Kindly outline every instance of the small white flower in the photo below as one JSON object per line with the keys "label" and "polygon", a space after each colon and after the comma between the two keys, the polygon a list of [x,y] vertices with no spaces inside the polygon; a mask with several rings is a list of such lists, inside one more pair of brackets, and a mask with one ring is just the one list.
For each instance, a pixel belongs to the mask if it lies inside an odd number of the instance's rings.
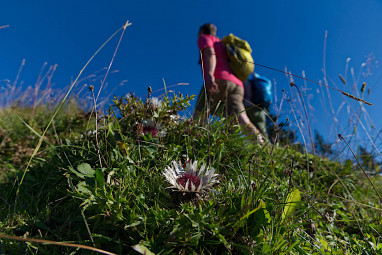
{"label": "small white flower", "polygon": [[151,100],[151,104],[152,104],[154,108],[161,108],[162,106],[162,102],[159,98],[155,97],[152,97]]}
{"label": "small white flower", "polygon": [[89,130],[87,133],[88,136],[95,136],[97,132],[96,130]]}
{"label": "small white flower", "polygon": [[213,169],[206,168],[206,165],[204,163],[198,170],[197,161],[191,162],[187,162],[183,165],[179,162],[173,161],[171,165],[167,166],[163,174],[168,182],[173,186],[168,187],[179,190],[177,191],[190,192],[201,192],[211,188],[211,186],[218,182],[217,178],[218,174],[215,174],[215,170]]}
{"label": "small white flower", "polygon": [[176,114],[172,114],[171,116],[170,114],[170,120],[175,122],[179,122],[180,116]]}
{"label": "small white flower", "polygon": [[94,136],[98,133],[97,132],[96,130],[90,130],[86,132],[84,136],[84,134],[81,134],[81,137],[79,138],[83,139],[85,136],[86,135],[88,137]]}
{"label": "small white flower", "polygon": [[161,108],[162,106],[162,100],[158,99],[160,98],[154,97],[148,97],[147,99],[146,97],[145,104],[155,110],[157,110]]}

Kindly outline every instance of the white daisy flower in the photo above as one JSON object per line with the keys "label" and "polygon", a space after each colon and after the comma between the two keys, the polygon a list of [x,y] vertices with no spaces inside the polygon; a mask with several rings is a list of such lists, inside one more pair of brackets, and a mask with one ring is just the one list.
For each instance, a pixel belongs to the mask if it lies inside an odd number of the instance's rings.
{"label": "white daisy flower", "polygon": [[168,187],[179,190],[177,191],[188,192],[201,192],[211,188],[211,186],[218,182],[217,178],[218,174],[215,174],[215,170],[213,169],[206,168],[206,165],[204,163],[198,170],[197,163],[198,161],[191,162],[186,162],[185,166],[180,162],[173,161],[171,165],[166,167],[165,171],[163,174],[168,182],[173,186]]}

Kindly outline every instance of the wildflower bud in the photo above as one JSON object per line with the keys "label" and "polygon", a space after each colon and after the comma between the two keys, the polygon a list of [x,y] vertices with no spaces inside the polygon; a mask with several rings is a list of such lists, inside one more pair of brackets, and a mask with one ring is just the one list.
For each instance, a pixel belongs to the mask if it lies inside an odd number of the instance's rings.
{"label": "wildflower bud", "polygon": [[365,91],[366,83],[367,82],[363,82],[361,89],[361,92],[364,92]]}
{"label": "wildflower bud", "polygon": [[151,86],[148,86],[147,90],[150,95],[152,92],[152,90]]}
{"label": "wildflower bud", "polygon": [[340,74],[339,73],[339,77],[342,82],[346,85],[347,83],[343,76]]}
{"label": "wildflower bud", "polygon": [[89,88],[90,91],[93,91],[94,90],[94,86],[92,85],[90,85]]}

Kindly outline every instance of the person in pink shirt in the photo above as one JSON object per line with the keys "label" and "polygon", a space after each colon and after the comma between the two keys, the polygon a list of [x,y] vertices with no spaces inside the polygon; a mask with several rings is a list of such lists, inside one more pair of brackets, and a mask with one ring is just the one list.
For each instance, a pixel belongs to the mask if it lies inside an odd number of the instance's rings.
{"label": "person in pink shirt", "polygon": [[247,132],[252,135],[256,135],[257,139],[260,143],[264,142],[262,135],[250,121],[246,113],[243,102],[244,94],[244,87],[243,82],[234,75],[229,66],[227,53],[225,46],[216,35],[217,29],[215,25],[211,24],[205,24],[200,27],[198,35],[198,45],[201,55],[200,63],[205,84],[199,93],[193,116],[194,120],[200,118],[203,113],[203,119],[207,117],[211,112],[214,116],[222,114],[227,117],[237,117],[240,125],[246,127]]}

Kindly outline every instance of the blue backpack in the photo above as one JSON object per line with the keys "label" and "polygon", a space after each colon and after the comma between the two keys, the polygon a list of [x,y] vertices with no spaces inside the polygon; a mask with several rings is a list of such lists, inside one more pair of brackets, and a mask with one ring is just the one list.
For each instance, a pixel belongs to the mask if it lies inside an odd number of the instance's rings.
{"label": "blue backpack", "polygon": [[253,72],[248,79],[248,81],[250,84],[250,89],[246,86],[244,88],[253,90],[248,94],[252,97],[248,98],[250,102],[262,108],[263,109],[268,109],[270,105],[272,102],[272,85],[271,81],[267,78],[263,77],[256,73],[254,77]]}

